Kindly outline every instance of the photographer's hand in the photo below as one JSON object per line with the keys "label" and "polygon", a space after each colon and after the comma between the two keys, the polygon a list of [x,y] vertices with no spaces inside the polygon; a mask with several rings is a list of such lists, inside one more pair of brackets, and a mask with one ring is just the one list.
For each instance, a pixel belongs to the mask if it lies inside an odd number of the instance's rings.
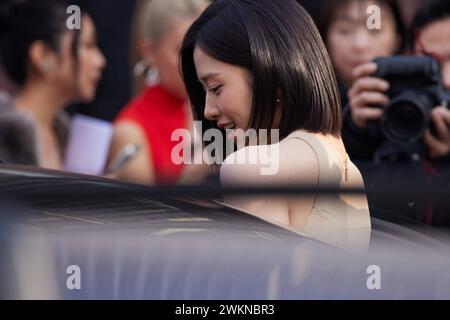
{"label": "photographer's hand", "polygon": [[424,136],[424,141],[427,146],[429,150],[429,156],[433,159],[444,157],[450,153],[450,110],[444,107],[437,107],[432,110],[431,118],[436,128],[437,137],[433,136],[429,130],[427,130]]}
{"label": "photographer's hand", "polygon": [[358,66],[354,69],[353,73],[356,80],[348,92],[349,104],[353,121],[358,127],[363,128],[367,127],[367,122],[371,120],[376,120],[380,119],[383,113],[383,109],[379,108],[374,108],[374,106],[386,107],[389,102],[389,98],[384,94],[389,88],[389,83],[382,79],[369,76],[377,71],[377,64],[370,62]]}

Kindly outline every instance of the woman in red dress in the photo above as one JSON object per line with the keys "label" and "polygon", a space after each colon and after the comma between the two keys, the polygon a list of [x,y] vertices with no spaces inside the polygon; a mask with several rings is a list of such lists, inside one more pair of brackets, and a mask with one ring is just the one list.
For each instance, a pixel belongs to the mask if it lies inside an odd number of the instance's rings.
{"label": "woman in red dress", "polygon": [[124,108],[115,121],[114,132],[110,155],[111,160],[127,145],[136,144],[140,146],[140,152],[115,174],[119,179],[131,182],[155,185],[177,183],[187,170],[183,164],[175,164],[171,158],[172,150],[179,142],[170,140],[172,133],[177,129],[189,129],[192,124],[192,115],[186,99],[187,94],[178,68],[178,52],[185,34],[192,23],[207,6],[208,0],[153,0],[145,3],[144,7],[139,10],[142,15],[140,23],[142,37],[139,42],[139,50],[142,60],[140,64],[148,67],[147,81],[142,93]]}

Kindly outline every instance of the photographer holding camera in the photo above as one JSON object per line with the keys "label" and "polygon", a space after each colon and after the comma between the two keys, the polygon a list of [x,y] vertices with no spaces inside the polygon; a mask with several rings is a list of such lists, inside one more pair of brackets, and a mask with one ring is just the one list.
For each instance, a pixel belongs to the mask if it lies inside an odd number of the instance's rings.
{"label": "photographer holding camera", "polygon": [[[425,56],[421,58],[405,57],[394,57],[363,64],[353,70],[355,81],[348,92],[349,103],[344,109],[343,136],[348,152],[365,176],[366,184],[379,187],[395,182],[413,184],[424,187],[436,177],[449,176],[450,170],[450,112],[448,108],[450,87],[450,1],[446,0],[425,1],[414,18],[411,29],[412,48],[416,56]],[[437,219],[433,211],[433,205],[429,200],[422,201],[412,198],[398,199],[398,203],[385,199],[381,207],[408,214],[411,218],[431,224],[448,225],[450,219],[445,217]],[[372,203],[380,204],[379,198]]]}

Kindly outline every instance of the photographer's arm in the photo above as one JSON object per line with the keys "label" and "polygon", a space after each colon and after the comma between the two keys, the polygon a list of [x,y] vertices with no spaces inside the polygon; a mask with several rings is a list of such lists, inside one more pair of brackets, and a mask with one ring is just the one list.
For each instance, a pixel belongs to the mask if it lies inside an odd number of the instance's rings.
{"label": "photographer's arm", "polygon": [[152,185],[155,183],[155,177],[153,164],[151,156],[151,150],[144,133],[140,127],[133,122],[127,121],[118,123],[114,127],[113,136],[109,153],[108,166],[110,165],[113,160],[127,145],[134,144],[140,146],[142,149],[138,154],[117,171],[112,174],[109,174],[108,177],[117,179],[128,182]]}
{"label": "photographer's arm", "polygon": [[374,151],[378,148],[379,142],[372,138],[367,128],[360,128],[353,122],[349,105],[344,106],[343,115],[342,138],[343,139],[346,149],[348,153],[352,159],[361,160],[371,160],[373,157]]}
{"label": "photographer's arm", "polygon": [[358,66],[354,71],[355,81],[348,93],[349,103],[343,110],[343,124],[342,135],[348,152],[352,158],[356,159],[367,160],[372,159],[373,154],[381,143],[378,137],[372,137],[367,128],[368,122],[374,120],[379,120],[383,113],[382,107],[386,106],[389,101],[388,97],[383,93],[389,89],[389,83],[382,79],[370,77],[377,69],[377,65],[371,62]]}

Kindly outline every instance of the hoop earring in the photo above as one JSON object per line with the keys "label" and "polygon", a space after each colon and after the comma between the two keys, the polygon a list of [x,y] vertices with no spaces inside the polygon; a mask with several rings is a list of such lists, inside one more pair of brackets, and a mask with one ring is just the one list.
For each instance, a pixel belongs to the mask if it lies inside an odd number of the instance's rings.
{"label": "hoop earring", "polygon": [[150,67],[147,73],[146,80],[146,84],[150,86],[156,86],[158,83],[159,85],[159,72],[157,68],[155,67]]}
{"label": "hoop earring", "polygon": [[140,60],[134,65],[133,70],[133,74],[135,77],[139,77],[141,76],[147,71],[149,67],[146,61],[144,60]]}

